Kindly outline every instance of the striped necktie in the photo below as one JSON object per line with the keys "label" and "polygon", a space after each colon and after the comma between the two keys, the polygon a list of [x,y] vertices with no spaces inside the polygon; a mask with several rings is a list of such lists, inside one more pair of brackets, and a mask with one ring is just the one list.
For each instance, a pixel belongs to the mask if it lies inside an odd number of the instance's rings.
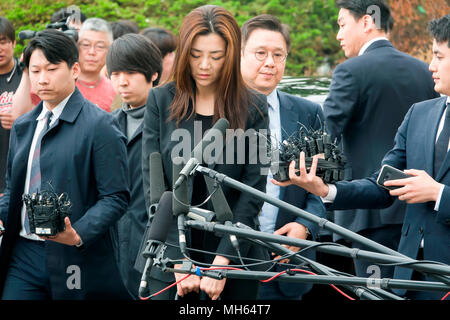
{"label": "striped necktie", "polygon": [[450,135],[450,105],[447,103],[447,109],[443,128],[436,143],[435,147],[434,170],[434,176],[437,177],[438,173],[447,154],[448,150]]}
{"label": "striped necktie", "polygon": [[[52,112],[48,111],[45,115],[44,119],[45,123],[44,127],[37,138],[35,148],[33,154],[30,175],[29,187],[28,194],[36,193],[40,190],[41,186],[40,158],[41,142],[42,138],[47,131],[51,120]],[[28,216],[28,212],[26,212],[25,217],[25,221],[24,226],[28,234],[30,234],[30,230]]]}

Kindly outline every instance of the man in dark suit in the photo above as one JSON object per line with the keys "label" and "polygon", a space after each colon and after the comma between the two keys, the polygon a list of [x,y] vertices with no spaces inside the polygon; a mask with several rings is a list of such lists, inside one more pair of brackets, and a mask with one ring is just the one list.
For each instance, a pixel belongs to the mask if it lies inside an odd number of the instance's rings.
{"label": "man in dark suit", "polygon": [[[278,18],[270,15],[260,15],[249,20],[242,27],[242,37],[243,41],[241,59],[241,67],[243,78],[250,87],[267,96],[271,137],[275,146],[279,145],[283,141],[299,130],[299,122],[308,128],[320,129],[323,118],[320,106],[305,99],[284,93],[276,89],[284,73],[286,59],[290,45],[290,37],[286,26],[282,24]],[[262,208],[259,218],[261,231],[302,239],[306,239],[310,235],[315,239],[318,233],[318,226],[265,202]],[[268,174],[266,192],[271,195],[314,214],[324,216],[325,208],[318,197],[297,188],[281,188],[270,183],[273,174]],[[311,289],[312,285],[297,284],[276,281],[261,284],[259,299],[299,299]],[[314,258],[313,251],[308,251],[308,258]],[[283,267],[277,266],[274,271],[284,270]],[[290,247],[297,252],[299,248]]]}
{"label": "man in dark suit", "polygon": [[[44,30],[31,40],[24,53],[24,63],[29,71],[32,88],[43,101],[35,108],[16,120],[12,128],[7,167],[7,185],[4,195],[0,200],[0,218],[6,229],[4,236],[0,261],[0,290],[3,299],[93,299],[130,298],[121,280],[114,256],[115,245],[110,234],[110,229],[126,210],[129,199],[125,138],[118,129],[114,118],[83,98],[74,83],[79,74],[78,51],[74,40],[58,30]],[[27,211],[22,200],[22,194],[34,193],[48,191],[59,194],[66,193],[72,204],[70,217],[65,218],[65,230],[54,236],[39,236],[31,233]]]}
{"label": "man in dark suit", "polygon": [[[364,178],[379,168],[379,164],[385,153],[391,148],[395,133],[411,104],[440,96],[433,89],[433,81],[425,63],[395,49],[387,38],[393,26],[393,19],[390,14],[390,9],[384,0],[341,0],[336,3],[340,9],[338,23],[340,27],[337,37],[348,60],[338,66],[333,73],[329,96],[324,103],[324,112],[328,130],[332,137],[340,140],[342,135],[343,150],[348,160],[346,175],[347,180]],[[395,250],[398,246],[405,208],[403,203],[396,201],[391,207],[381,210],[376,209],[366,210],[359,209],[334,212],[334,222],[342,226],[389,247]],[[392,277],[394,267],[385,267],[379,266],[374,269],[373,263],[354,260],[356,275],[364,277],[376,272],[382,277]],[[351,243],[353,247],[362,248],[358,243]]]}
{"label": "man in dark suit", "polygon": [[[411,176],[410,178],[385,182],[385,186],[400,186],[397,190],[388,191],[376,184],[378,172],[368,178],[351,181],[342,181],[332,185],[324,184],[322,180],[316,176],[313,164],[309,173],[306,172],[304,160],[300,160],[300,176],[295,176],[294,167],[291,163],[290,172],[291,181],[281,185],[294,183],[311,192],[331,201],[330,209],[381,208],[388,207],[394,200],[394,196],[407,203],[398,252],[415,259],[424,259],[450,264],[450,252],[447,247],[450,233],[450,156],[448,151],[450,146],[450,25],[450,14],[439,19],[432,21],[429,28],[434,39],[433,48],[433,59],[429,67],[435,83],[435,90],[445,96],[417,103],[410,108],[396,134],[394,147],[384,157],[381,164],[387,164],[404,171]],[[410,268],[396,267],[394,277],[398,279],[415,279],[432,281],[430,277],[415,273]],[[415,299],[437,299],[442,297],[445,293],[417,291],[419,292],[407,292],[407,297]],[[404,294],[406,290],[395,290],[399,294]],[[365,150],[371,150],[369,145]]]}
{"label": "man in dark suit", "polygon": [[114,89],[124,102],[121,108],[113,112],[118,121],[120,129],[127,137],[127,148],[130,188],[130,202],[127,211],[117,223],[117,232],[119,247],[119,268],[125,285],[133,297],[137,300],[139,283],[143,274],[134,268],[137,256],[142,253],[139,249],[148,220],[144,197],[142,174],[142,131],[146,99],[150,89],[158,84],[162,68],[162,59],[158,47],[143,36],[135,34],[126,34],[115,40],[109,49],[106,59],[107,71]]}

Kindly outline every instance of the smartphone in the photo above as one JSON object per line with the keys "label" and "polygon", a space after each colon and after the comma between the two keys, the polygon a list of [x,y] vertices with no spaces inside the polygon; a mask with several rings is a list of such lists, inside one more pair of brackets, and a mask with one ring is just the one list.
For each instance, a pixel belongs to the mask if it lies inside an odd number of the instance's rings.
{"label": "smartphone", "polygon": [[378,185],[388,190],[392,190],[397,189],[402,187],[400,186],[385,186],[384,183],[385,181],[392,180],[403,179],[411,177],[411,175],[409,175],[400,170],[389,165],[383,165],[376,181]]}

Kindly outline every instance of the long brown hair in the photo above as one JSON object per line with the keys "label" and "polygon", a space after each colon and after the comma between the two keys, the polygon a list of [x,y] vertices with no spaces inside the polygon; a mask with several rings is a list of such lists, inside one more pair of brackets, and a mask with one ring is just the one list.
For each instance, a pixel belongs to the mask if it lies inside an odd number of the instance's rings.
{"label": "long brown hair", "polygon": [[173,70],[173,78],[176,83],[176,93],[170,108],[171,114],[169,120],[176,120],[177,125],[186,117],[191,118],[195,112],[194,107],[188,116],[190,102],[195,103],[195,83],[192,77],[189,61],[192,45],[196,36],[215,33],[222,37],[226,44],[225,61],[217,85],[216,97],[215,101],[213,122],[224,116],[230,123],[230,127],[244,129],[247,117],[247,109],[250,102],[250,95],[241,75],[240,63],[241,45],[241,34],[238,24],[230,12],[220,7],[212,5],[206,5],[195,9],[188,14],[183,21],[179,32],[178,43]]}

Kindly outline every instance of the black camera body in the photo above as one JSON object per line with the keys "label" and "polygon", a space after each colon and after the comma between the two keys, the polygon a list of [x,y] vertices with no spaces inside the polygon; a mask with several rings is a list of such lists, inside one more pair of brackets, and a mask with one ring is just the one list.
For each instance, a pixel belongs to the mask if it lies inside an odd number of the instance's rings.
{"label": "black camera body", "polygon": [[[78,34],[77,30],[74,29],[67,26],[67,23],[63,21],[58,21],[60,22],[55,22],[47,25],[45,29],[54,29],[59,30],[74,39],[75,42],[78,41]],[[23,30],[18,33],[18,38],[21,40],[31,39],[35,37],[39,31],[29,30]]]}
{"label": "black camera body", "polygon": [[43,193],[24,194],[22,198],[26,206],[30,228],[30,232],[39,236],[53,236],[65,230],[65,225],[64,221],[65,217],[70,216],[71,202],[64,193],[59,196],[50,192],[41,192]]}

